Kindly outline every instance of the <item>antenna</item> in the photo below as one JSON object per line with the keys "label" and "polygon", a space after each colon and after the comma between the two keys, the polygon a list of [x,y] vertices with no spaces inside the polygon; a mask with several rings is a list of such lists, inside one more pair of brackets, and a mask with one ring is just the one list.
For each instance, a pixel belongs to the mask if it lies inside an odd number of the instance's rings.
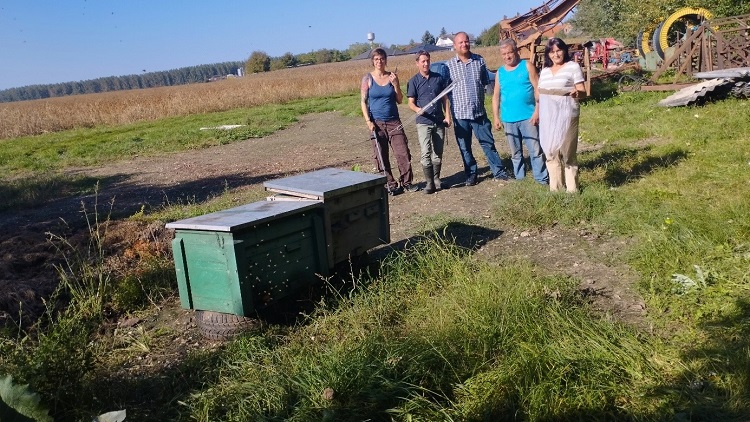
{"label": "antenna", "polygon": [[372,32],[368,32],[367,35],[367,39],[370,44],[370,48],[372,51],[374,42],[375,36],[376,35]]}

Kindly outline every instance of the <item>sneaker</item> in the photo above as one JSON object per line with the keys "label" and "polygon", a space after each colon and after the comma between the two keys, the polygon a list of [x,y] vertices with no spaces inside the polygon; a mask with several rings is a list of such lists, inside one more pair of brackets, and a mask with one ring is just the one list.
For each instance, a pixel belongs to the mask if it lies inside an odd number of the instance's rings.
{"label": "sneaker", "polygon": [[412,193],[420,191],[420,187],[418,185],[414,184],[407,184],[409,185],[404,185],[403,188],[406,191]]}
{"label": "sneaker", "polygon": [[477,179],[476,175],[471,175],[466,179],[465,186],[473,186],[477,184]]}
{"label": "sneaker", "polygon": [[388,195],[393,196],[399,195],[399,194],[403,193],[403,188],[399,187],[395,187],[397,188],[388,188]]}
{"label": "sneaker", "polygon": [[497,181],[502,182],[506,182],[510,180],[510,178],[506,175],[500,175],[502,176],[498,176],[494,177],[494,180]]}

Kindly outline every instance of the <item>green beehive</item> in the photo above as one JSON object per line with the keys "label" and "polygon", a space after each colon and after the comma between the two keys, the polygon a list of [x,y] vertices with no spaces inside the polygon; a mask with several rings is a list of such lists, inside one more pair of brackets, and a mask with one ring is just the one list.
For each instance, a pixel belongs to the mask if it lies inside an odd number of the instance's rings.
{"label": "green beehive", "polygon": [[165,226],[176,231],[172,244],[181,304],[183,308],[252,316],[255,310],[292,293],[328,274],[322,203],[314,201],[275,202],[263,201],[170,223]]}
{"label": "green beehive", "polygon": [[384,187],[386,180],[385,176],[332,168],[327,168],[319,170],[264,182],[265,190],[278,194],[271,199],[278,201],[306,198],[323,202],[327,245],[328,265],[332,268],[336,265],[363,254],[372,248],[390,242],[390,232],[388,199]]}

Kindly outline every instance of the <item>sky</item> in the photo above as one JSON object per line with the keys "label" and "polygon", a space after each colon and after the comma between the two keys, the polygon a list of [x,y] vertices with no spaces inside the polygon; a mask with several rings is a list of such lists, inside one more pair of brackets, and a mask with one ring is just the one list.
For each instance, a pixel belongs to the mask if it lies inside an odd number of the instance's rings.
{"label": "sky", "polygon": [[253,51],[263,51],[273,58],[288,52],[299,54],[326,48],[344,50],[354,43],[365,43],[369,32],[375,33],[375,44],[407,44],[411,39],[419,42],[426,29],[436,37],[444,27],[449,33],[464,31],[476,35],[503,19],[542,5],[544,0],[499,1],[495,0],[443,0],[386,2],[291,0],[258,1],[254,0],[0,0],[0,90],[28,85],[57,83],[159,71],[206,64],[246,60]]}

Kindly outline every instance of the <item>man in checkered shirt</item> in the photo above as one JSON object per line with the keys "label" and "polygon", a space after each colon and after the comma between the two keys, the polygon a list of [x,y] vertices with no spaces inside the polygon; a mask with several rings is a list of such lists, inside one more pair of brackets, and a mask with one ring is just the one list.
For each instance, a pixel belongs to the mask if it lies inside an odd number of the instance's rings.
{"label": "man in checkered shirt", "polygon": [[471,148],[472,133],[476,136],[489,164],[494,180],[507,181],[509,177],[502,163],[494,142],[490,121],[487,116],[484,105],[484,86],[489,83],[486,65],[484,58],[471,52],[469,38],[465,32],[459,32],[454,37],[454,49],[457,54],[455,58],[450,59],[446,62],[450,75],[450,79],[456,83],[455,87],[450,95],[451,108],[454,118],[454,131],[463,161],[466,178],[465,186],[472,186],[476,184],[478,167]]}

